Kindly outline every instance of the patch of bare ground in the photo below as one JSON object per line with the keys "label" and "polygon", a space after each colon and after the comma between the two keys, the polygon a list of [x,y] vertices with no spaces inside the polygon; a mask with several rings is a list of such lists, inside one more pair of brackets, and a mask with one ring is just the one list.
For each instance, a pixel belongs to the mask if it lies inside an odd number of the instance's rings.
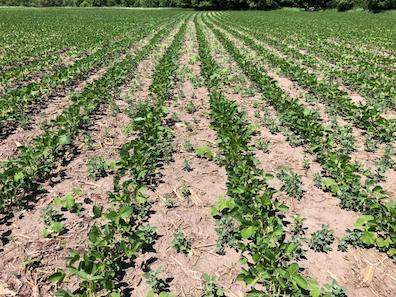
{"label": "patch of bare ground", "polygon": [[[173,100],[169,102],[170,114],[176,113],[179,120],[173,127],[174,135],[174,161],[163,168],[163,182],[153,191],[147,192],[153,201],[153,209],[155,213],[150,218],[150,225],[155,226],[159,237],[154,245],[154,251],[143,254],[136,261],[137,265],[141,267],[151,263],[151,268],[164,267],[161,277],[170,280],[169,285],[170,292],[179,296],[196,296],[202,293],[202,274],[207,273],[216,277],[218,285],[223,287],[227,296],[244,296],[245,291],[242,285],[234,281],[240,269],[239,264],[240,255],[232,250],[226,250],[226,255],[217,255],[215,251],[217,235],[215,229],[215,222],[210,213],[210,209],[219,197],[226,195],[226,171],[211,161],[198,158],[190,151],[186,151],[185,142],[190,141],[193,147],[207,144],[216,155],[217,151],[215,143],[215,132],[210,129],[209,108],[209,97],[205,87],[194,87],[191,77],[200,77],[199,64],[193,58],[196,53],[197,45],[193,23],[189,20],[183,55],[180,59],[176,85],[172,96]],[[149,288],[144,279],[143,271],[135,269],[127,274],[127,283],[132,284],[134,296],[145,296]],[[175,234],[179,231],[183,232],[191,245],[191,252],[187,255],[176,252],[171,243]],[[196,111],[192,113],[186,112],[189,101],[194,104]],[[188,172],[183,169],[185,159],[190,163],[192,171]],[[166,199],[174,200],[174,206],[169,208],[164,207]],[[182,192],[183,187],[188,188],[191,193],[187,195]]]}
{"label": "patch of bare ground", "polygon": [[[86,246],[88,233],[93,223],[91,214],[93,205],[108,207],[107,192],[113,190],[113,177],[111,173],[96,181],[89,180],[87,163],[92,157],[101,156],[107,162],[117,159],[119,150],[123,144],[130,140],[133,135],[127,135],[122,131],[131,122],[125,111],[130,106],[118,94],[114,94],[114,103],[119,108],[109,105],[103,106],[95,116],[94,124],[90,126],[88,133],[91,139],[88,143],[82,134],[74,143],[75,151],[64,159],[54,171],[50,180],[44,184],[46,193],[37,198],[37,202],[31,210],[14,211],[14,218],[1,228],[0,233],[9,237],[0,249],[0,267],[5,267],[5,273],[0,274],[0,285],[4,283],[4,287],[14,292],[19,296],[50,296],[54,290],[54,286],[48,283],[47,278],[59,268],[65,268],[65,258],[71,248],[82,252]],[[49,239],[43,237],[43,231],[44,225],[42,215],[44,210],[55,198],[72,192],[74,188],[80,188],[84,194],[78,196],[76,200],[84,205],[84,209],[79,215],[63,212],[65,218],[63,222],[67,232],[54,238]],[[144,79],[147,74],[150,78],[154,67],[149,69],[138,67],[133,74],[136,80]],[[144,99],[131,93],[128,101],[132,104]],[[169,42],[168,36],[163,44],[157,49],[161,54]],[[67,283],[69,288],[77,288],[77,284],[74,279]],[[119,89],[127,89],[131,82],[127,81]],[[139,46],[144,46],[148,40],[142,40]]]}
{"label": "patch of bare ground", "polygon": [[[120,54],[116,59],[109,61],[103,65],[99,65],[90,71],[86,76],[79,78],[68,86],[57,91],[53,94],[49,94],[48,98],[44,99],[42,104],[34,107],[34,110],[27,128],[18,127],[16,131],[0,142],[0,160],[6,160],[14,156],[18,153],[18,148],[24,145],[28,145],[34,138],[45,132],[43,123],[49,123],[62,113],[63,110],[72,104],[72,98],[74,94],[82,92],[86,86],[101,78],[112,64],[123,59],[129,54],[145,46],[153,35],[152,34],[134,44],[131,48],[120,53]],[[121,87],[121,92],[129,88],[128,83]],[[141,69],[136,70],[141,72]],[[143,66],[139,65],[140,68]]]}
{"label": "patch of bare ground", "polygon": [[[328,253],[318,253],[308,249],[306,254],[306,258],[300,262],[305,274],[318,280],[320,284],[329,283],[333,278],[348,289],[348,296],[385,296],[396,292],[396,284],[391,274],[396,270],[396,265],[385,255],[374,250],[350,249],[346,252],[337,251],[337,243],[345,234],[347,228],[352,228],[360,214],[339,208],[339,200],[318,188],[314,184],[314,175],[321,171],[321,167],[314,156],[304,151],[304,147],[291,147],[282,134],[271,134],[267,128],[262,126],[260,108],[264,106],[260,94],[256,90],[256,96],[246,99],[237,94],[227,94],[228,98],[236,101],[247,114],[248,121],[257,125],[259,134],[253,140],[264,139],[269,143],[269,154],[257,149],[254,151],[259,162],[259,167],[266,172],[275,174],[278,168],[285,167],[292,170],[301,176],[304,194],[301,200],[289,197],[284,191],[280,191],[282,182],[275,178],[268,183],[278,190],[275,198],[288,205],[290,209],[286,217],[289,221],[292,214],[298,214],[305,218],[306,236],[310,237],[311,233],[321,229],[322,224],[328,224],[333,231],[336,240],[332,247],[332,251]],[[232,62],[224,60],[232,59],[223,48],[216,46],[216,42],[210,32],[206,32],[214,51],[218,54],[216,60],[223,67],[232,65],[229,69],[231,75],[241,77],[243,72]],[[374,258],[373,262],[379,263],[386,258],[385,268],[390,272],[384,277],[381,269],[373,270],[366,265],[357,266],[357,263],[364,263],[368,255]],[[276,80],[280,87],[292,97],[299,97],[299,91],[289,82],[280,82]],[[276,118],[276,111],[272,108],[267,106],[266,108],[272,118]],[[309,159],[310,169],[304,169],[303,163],[304,156]],[[250,82],[242,81],[247,88],[251,88]],[[366,270],[370,268],[370,275],[368,276]],[[369,277],[369,281],[362,280]],[[240,43],[235,43],[240,47]],[[244,52],[248,53],[244,47]],[[374,283],[375,278],[378,282]]]}

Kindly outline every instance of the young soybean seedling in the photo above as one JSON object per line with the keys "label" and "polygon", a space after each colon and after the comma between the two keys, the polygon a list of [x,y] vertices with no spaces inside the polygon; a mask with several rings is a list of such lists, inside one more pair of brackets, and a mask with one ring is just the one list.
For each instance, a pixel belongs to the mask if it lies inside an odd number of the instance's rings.
{"label": "young soybean seedling", "polygon": [[318,252],[324,252],[326,253],[332,250],[331,246],[330,246],[334,241],[335,240],[334,236],[333,231],[329,229],[329,226],[324,224],[323,226],[322,224],[322,229],[313,233],[309,242],[309,247],[315,251]]}
{"label": "young soybean seedling", "polygon": [[82,203],[80,203],[76,202],[75,198],[74,193],[69,193],[63,196],[57,197],[56,197],[53,202],[55,205],[59,206],[62,210],[66,210],[73,213],[77,212],[78,214],[82,209]]}
{"label": "young soybean seedling", "polygon": [[180,232],[175,233],[173,240],[171,242],[172,247],[179,253],[182,253],[187,254],[190,252],[191,246],[187,239],[182,231],[178,231]]}

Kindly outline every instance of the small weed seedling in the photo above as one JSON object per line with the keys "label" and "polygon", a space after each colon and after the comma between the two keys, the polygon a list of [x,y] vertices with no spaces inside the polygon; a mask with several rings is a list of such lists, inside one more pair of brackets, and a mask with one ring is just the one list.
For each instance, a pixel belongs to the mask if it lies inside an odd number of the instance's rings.
{"label": "small weed seedling", "polygon": [[190,244],[186,238],[183,232],[179,231],[180,232],[175,233],[174,237],[171,243],[172,247],[179,253],[189,254],[191,248]]}
{"label": "small weed seedling", "polygon": [[204,159],[212,160],[214,156],[213,153],[209,147],[205,145],[204,145],[197,147],[195,150],[196,155],[201,158],[206,158]]}
{"label": "small weed seedling", "polygon": [[91,132],[87,132],[84,136],[84,140],[83,141],[85,146],[87,150],[91,150],[93,147],[93,139],[92,134]]}
{"label": "small weed seedling", "polygon": [[334,241],[335,240],[334,235],[332,230],[330,230],[328,225],[322,225],[322,229],[313,233],[309,242],[309,247],[315,251],[318,252],[324,252],[326,253],[332,250],[331,246],[330,246]]}
{"label": "small weed seedling", "polygon": [[233,219],[229,216],[223,216],[219,219],[216,219],[216,225],[215,229],[217,234],[216,253],[221,255],[225,255],[225,248],[230,247],[236,249],[238,248],[238,243],[240,239],[240,234],[238,226],[235,223]]}
{"label": "small weed seedling", "polygon": [[103,177],[107,176],[106,168],[106,164],[104,158],[100,156],[95,156],[88,160],[87,164],[88,178],[91,180],[96,181]]}
{"label": "small weed seedling", "polygon": [[186,106],[186,111],[190,114],[194,113],[195,111],[196,113],[196,108],[192,101],[189,101]]}
{"label": "small weed seedling", "polygon": [[183,149],[187,152],[193,152],[194,150],[193,144],[192,144],[190,140],[186,140],[183,144]]}
{"label": "small weed seedling", "polygon": [[310,160],[306,157],[308,156],[304,155],[303,161],[303,165],[302,163],[304,169],[307,170],[309,169],[311,165],[310,164]]}
{"label": "small weed seedling", "polygon": [[163,199],[164,206],[167,208],[173,208],[175,205],[174,199],[172,195],[168,194],[166,194]]}
{"label": "small weed seedling", "polygon": [[180,192],[181,192],[184,198],[188,198],[191,194],[190,187],[189,189],[188,185],[184,184],[180,187]]}
{"label": "small weed seedling", "polygon": [[150,270],[144,273],[144,276],[146,280],[146,282],[151,288],[153,292],[158,294],[159,293],[165,289],[167,288],[167,284],[164,280],[159,277],[159,274],[164,270],[162,269],[164,268],[160,267],[155,270]]}
{"label": "small weed seedling", "polygon": [[322,177],[320,173],[318,172],[316,173],[315,173],[313,178],[314,184],[317,188],[321,189],[323,188],[322,183],[323,178]]}
{"label": "small weed seedling", "polygon": [[171,116],[171,118],[170,118],[173,123],[177,123],[180,122],[180,119],[177,113],[175,112],[173,112]]}
{"label": "small weed seedling", "polygon": [[54,237],[59,235],[64,231],[64,227],[62,223],[61,222],[63,218],[62,214],[56,212],[51,205],[49,205],[43,210],[43,214],[42,216],[44,223],[44,227],[43,234],[45,238]]}
{"label": "small weed seedling", "polygon": [[189,160],[185,159],[183,162],[183,170],[189,172],[191,172],[193,169],[191,165],[191,162]]}
{"label": "small weed seedling", "polygon": [[371,135],[367,134],[365,137],[364,142],[365,151],[370,152],[375,152],[377,149],[378,145],[378,141]]}
{"label": "small weed seedling", "polygon": [[264,139],[259,139],[257,143],[257,148],[263,152],[266,153],[270,152],[269,151],[269,143]]}
{"label": "small weed seedling", "polygon": [[346,290],[341,286],[333,279],[333,280],[331,283],[324,286],[326,293],[328,293],[323,296],[340,297],[347,297]]}
{"label": "small weed seedling", "polygon": [[202,293],[201,297],[220,297],[225,296],[224,294],[224,290],[216,284],[216,278],[205,273],[203,276],[203,290],[202,288],[203,293]]}
{"label": "small weed seedling", "polygon": [[306,227],[304,227],[304,218],[297,214],[296,214],[292,216],[293,220],[293,222],[290,229],[291,235],[291,239],[290,241],[294,243],[297,247],[294,252],[294,258],[297,260],[302,258],[305,257],[305,250],[303,249],[303,245],[306,241],[305,234]]}
{"label": "small weed seedling", "polygon": [[194,130],[194,129],[191,123],[187,121],[184,122],[184,123],[187,131],[189,132],[193,132]]}
{"label": "small weed seedling", "polygon": [[303,190],[301,186],[302,185],[301,176],[294,172],[289,169],[288,169],[283,168],[279,169],[277,173],[277,177],[281,180],[283,184],[281,188],[282,191],[284,191],[291,197],[297,198],[299,200],[302,198],[303,194]]}

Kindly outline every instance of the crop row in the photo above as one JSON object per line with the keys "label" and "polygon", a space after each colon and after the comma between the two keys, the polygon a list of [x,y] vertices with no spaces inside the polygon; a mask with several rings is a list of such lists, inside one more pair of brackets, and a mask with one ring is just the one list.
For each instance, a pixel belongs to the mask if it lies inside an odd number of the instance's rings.
{"label": "crop row", "polygon": [[31,145],[23,147],[19,157],[15,159],[6,161],[2,166],[2,171],[0,174],[0,209],[3,210],[8,206],[14,203],[20,198],[34,192],[38,187],[38,182],[45,179],[55,165],[55,161],[63,157],[66,151],[71,148],[72,141],[80,133],[82,128],[90,123],[92,114],[96,111],[101,104],[107,102],[111,96],[111,92],[132,74],[138,63],[148,55],[160,42],[174,24],[158,31],[146,46],[129,55],[124,59],[112,65],[107,71],[102,78],[87,85],[81,93],[74,94],[72,98],[72,104],[61,113],[54,121],[51,128],[47,130],[44,134],[34,139]]}
{"label": "crop row", "polygon": [[12,90],[4,95],[1,99],[2,103],[0,110],[0,126],[2,129],[7,128],[10,123],[14,123],[18,118],[20,119],[27,110],[33,105],[42,100],[44,95],[51,93],[58,89],[87,74],[95,67],[109,63],[121,53],[125,52],[136,42],[145,36],[152,27],[145,26],[143,29],[138,27],[135,33],[131,32],[131,38],[116,42],[110,46],[101,48],[94,53],[79,60],[71,65],[62,67],[54,73],[45,77],[40,81],[36,83],[32,83],[26,86]]}
{"label": "crop row", "polygon": [[216,25],[227,30],[231,34],[239,39],[243,40],[246,44],[257,52],[260,58],[274,66],[281,69],[282,73],[294,80],[314,94],[325,103],[333,107],[343,116],[354,123],[358,127],[366,131],[371,137],[383,142],[389,142],[394,140],[396,129],[396,122],[391,120],[387,120],[382,117],[380,111],[376,110],[370,105],[361,106],[354,103],[346,92],[339,90],[337,86],[330,85],[325,81],[317,79],[317,77],[301,67],[290,63],[283,59],[278,57],[256,42],[252,38],[233,29],[219,22],[215,22]]}
{"label": "crop row", "polygon": [[68,49],[77,50],[84,48],[90,48],[94,45],[100,44],[104,45],[119,37],[127,36],[136,27],[145,27],[181,13],[177,11],[155,12],[148,14],[144,11],[129,11],[119,10],[97,11],[93,14],[86,10],[72,10],[52,9],[51,13],[47,10],[19,10],[3,8],[0,12],[0,25],[2,29],[0,33],[0,48],[2,57],[0,64],[1,71],[20,67],[40,60],[48,56]]}
{"label": "crop row", "polygon": [[[136,137],[121,147],[117,174],[114,178],[114,191],[109,194],[112,205],[110,209],[104,211],[94,207],[94,216],[98,221],[98,225],[93,225],[89,233],[89,240],[87,249],[82,256],[75,251],[71,251],[67,266],[69,277],[74,276],[80,278],[80,288],[74,294],[69,290],[60,290],[57,294],[61,296],[96,296],[101,293],[112,297],[121,296],[117,285],[122,263],[131,263],[139,251],[153,244],[155,230],[146,223],[149,213],[149,204],[143,193],[143,190],[148,178],[162,163],[171,161],[172,155],[172,132],[166,125],[164,120],[168,113],[166,106],[166,101],[172,85],[187,26],[185,22],[181,27],[156,67],[150,89],[153,102],[149,100],[138,105],[132,119],[132,126]],[[63,281],[67,274],[61,269],[51,276],[50,280],[59,283]],[[125,177],[121,184],[120,179]]]}
{"label": "crop row", "polygon": [[386,199],[383,189],[372,180],[367,180],[363,185],[361,177],[357,172],[357,166],[351,162],[350,156],[333,150],[331,141],[318,115],[302,105],[297,101],[285,95],[273,80],[268,76],[263,68],[248,61],[239,49],[220,31],[210,23],[204,21],[211,29],[230,54],[250,79],[254,82],[261,91],[265,100],[273,105],[279,114],[280,119],[283,125],[290,128],[293,132],[300,136],[316,155],[327,177],[322,180],[322,186],[333,194],[340,198],[342,207],[363,212],[365,214],[357,221],[356,228],[363,245],[368,246],[375,246],[392,257],[396,256],[396,241],[395,218],[396,209],[394,201]]}
{"label": "crop row", "polygon": [[[395,79],[394,74],[392,78],[393,71],[389,68],[391,64],[383,62],[388,68],[385,69],[376,67],[381,62],[371,59],[358,64],[351,60],[344,57],[345,56],[349,57],[353,54],[350,49],[343,50],[347,52],[343,56],[338,56],[342,50],[338,49],[337,54],[328,53],[327,49],[332,48],[332,45],[312,44],[302,38],[298,42],[299,47],[304,48],[304,54],[294,47],[289,46],[282,36],[276,38],[267,34],[263,34],[263,30],[253,26],[254,22],[246,24],[246,27],[238,26],[238,29],[242,31],[258,38],[283,53],[288,55],[289,63],[297,65],[301,64],[313,69],[318,69],[324,71],[326,75],[336,78],[341,78],[344,83],[352,87],[364,95],[369,103],[383,110],[387,108],[395,108],[396,104],[394,100],[395,96],[395,88],[394,90]],[[328,62],[322,63],[318,62],[318,57],[323,60],[331,60]],[[307,47],[314,53],[308,54],[306,50]],[[222,18],[220,22],[225,22]]]}
{"label": "crop row", "polygon": [[219,90],[221,79],[219,66],[212,58],[209,45],[197,20],[195,21],[199,48],[199,56],[202,64],[201,69],[210,93],[210,100],[212,125],[217,133],[217,142],[222,152],[222,163],[225,167],[227,172],[227,199],[220,199],[213,208],[212,213],[215,217],[229,216],[241,223],[239,228],[242,240],[237,244],[243,256],[242,262],[246,265],[248,269],[243,269],[239,276],[246,284],[254,286],[260,284],[265,286],[265,292],[258,289],[252,289],[247,296],[272,296],[273,294],[284,295],[302,296],[306,295],[319,296],[321,291],[315,280],[305,278],[299,271],[299,266],[295,261],[294,255],[299,246],[286,240],[286,229],[281,215],[289,208],[278,202],[273,200],[274,190],[269,188],[266,180],[270,175],[257,168],[254,154],[250,144],[252,135],[256,132],[246,120],[246,115],[238,110],[238,104],[227,99]]}

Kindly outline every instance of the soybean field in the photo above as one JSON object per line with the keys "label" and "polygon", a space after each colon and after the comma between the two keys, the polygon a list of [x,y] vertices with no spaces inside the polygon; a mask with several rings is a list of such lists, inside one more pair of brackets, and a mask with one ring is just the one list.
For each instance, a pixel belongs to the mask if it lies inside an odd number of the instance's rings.
{"label": "soybean field", "polygon": [[197,11],[184,9],[59,8],[4,8],[0,12],[0,296],[119,297],[123,296],[152,297],[264,297],[268,296],[361,297],[396,296],[396,15],[393,11],[374,14],[363,11],[337,12],[333,10],[314,12],[286,9],[270,11]]}

